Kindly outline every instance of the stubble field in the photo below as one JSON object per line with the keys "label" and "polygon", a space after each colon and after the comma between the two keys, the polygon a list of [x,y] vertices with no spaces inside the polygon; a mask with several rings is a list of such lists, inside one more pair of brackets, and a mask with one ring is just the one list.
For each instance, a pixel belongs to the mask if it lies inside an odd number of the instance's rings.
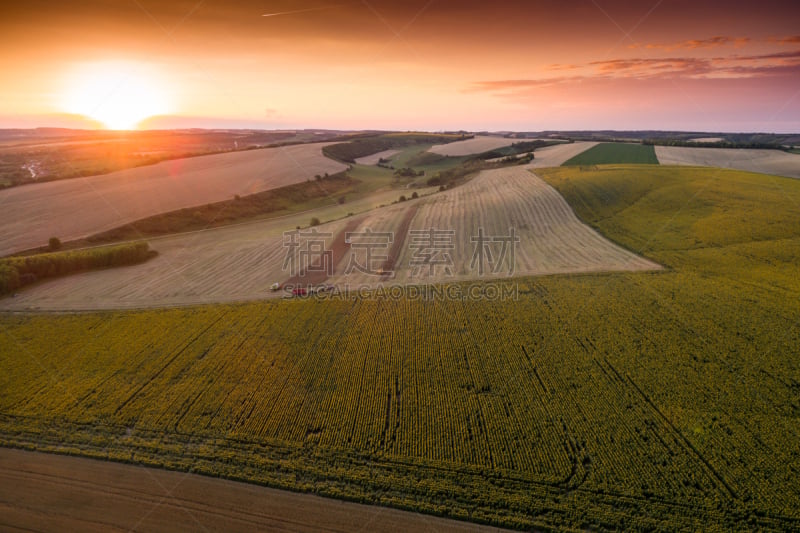
{"label": "stubble field", "polygon": [[316,174],[333,173],[344,170],[346,166],[323,156],[321,150],[325,143],[317,143],[246,151],[173,160],[103,175],[22,186],[0,191],[0,255],[44,245],[54,236],[64,241],[110,229],[151,215],[228,199],[312,179]]}
{"label": "stubble field", "polygon": [[476,136],[473,138],[446,144],[432,146],[429,151],[436,154],[448,156],[463,156],[477,154],[513,144],[521,141],[521,139],[489,136]]}
{"label": "stubble field", "polygon": [[788,177],[800,178],[800,155],[785,152],[778,150],[750,149],[707,148],[656,146],[655,151],[660,163],[664,165],[678,165],[701,166],[728,168]]}
{"label": "stubble field", "polygon": [[[465,185],[452,190],[382,208],[313,228],[303,228],[291,253],[284,232],[292,230],[299,216],[151,240],[151,247],[159,251],[159,256],[141,265],[82,274],[40,283],[21,292],[14,298],[0,299],[0,309],[76,309],[150,307],[258,299],[284,295],[268,290],[273,283],[311,284],[330,283],[342,288],[373,287],[388,284],[436,283],[472,279],[579,272],[659,269],[658,265],[615,245],[579,221],[561,195],[523,166],[484,171]],[[346,250],[334,252],[329,276],[298,276],[323,255],[299,254],[321,239],[330,250],[337,238]],[[386,234],[368,254],[357,235],[351,243],[344,243],[343,231],[365,235],[367,231]],[[512,235],[520,241],[503,252],[501,239]],[[481,230],[487,241],[477,243]]]}

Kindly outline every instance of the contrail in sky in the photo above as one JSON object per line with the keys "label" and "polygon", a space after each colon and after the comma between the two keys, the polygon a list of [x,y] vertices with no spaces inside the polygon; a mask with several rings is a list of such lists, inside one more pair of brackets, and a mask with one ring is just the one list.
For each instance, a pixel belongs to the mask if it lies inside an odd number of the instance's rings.
{"label": "contrail in sky", "polygon": [[262,17],[271,17],[275,16],[293,14],[314,11],[324,10],[333,8],[341,6],[339,5],[333,5],[321,7],[311,8],[296,10],[280,12],[263,14]]}

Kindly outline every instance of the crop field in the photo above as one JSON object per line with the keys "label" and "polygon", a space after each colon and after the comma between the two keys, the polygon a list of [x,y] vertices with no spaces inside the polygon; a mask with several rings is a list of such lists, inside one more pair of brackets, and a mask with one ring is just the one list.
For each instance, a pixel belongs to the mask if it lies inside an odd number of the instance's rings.
{"label": "crop field", "polygon": [[512,138],[485,136],[477,136],[473,138],[461,141],[457,141],[446,144],[432,146],[429,151],[437,154],[449,156],[463,156],[477,154],[498,148],[508,146],[516,142],[520,142],[520,139]]}
{"label": "crop field", "polygon": [[660,163],[666,165],[683,165],[728,168],[781,176],[800,178],[800,155],[777,150],[761,149],[699,148],[672,146],[655,146],[655,152]]}
{"label": "crop field", "polygon": [[798,420],[800,281],[800,181],[728,170],[649,166],[607,166],[592,170],[568,167],[536,171],[574,207],[577,216],[617,243],[669,268],[659,271],[550,276],[486,282],[516,288],[517,298],[392,299],[373,296],[261,302],[153,310],[57,314],[3,314],[0,334],[0,436],[2,444],[165,467],[510,527],[575,529],[788,530],[800,528],[800,426]]}
{"label": "crop field", "polygon": [[[569,206],[553,188],[522,167],[510,167],[484,171],[464,186],[436,195],[414,207],[415,211],[408,227],[415,235],[399,231],[404,240],[391,282],[410,283],[433,283],[509,275],[511,256],[507,255],[503,264],[498,264],[497,272],[492,272],[487,262],[482,273],[478,264],[473,264],[476,248],[473,240],[483,231],[487,237],[509,236],[512,228],[520,241],[515,247],[513,275],[538,275],[573,272],[658,269],[657,265],[611,243],[577,219]],[[408,208],[395,207],[389,210],[395,214],[387,218],[382,211],[368,217],[361,225],[362,231],[369,227],[374,231],[396,231]],[[334,277],[334,282],[353,285],[372,284],[375,280],[367,274]],[[426,265],[420,265],[419,255],[431,254],[431,261]],[[430,230],[453,233],[440,233],[431,240]],[[452,249],[437,248],[436,244],[452,245]],[[500,256],[500,247],[493,247],[496,256]]]}
{"label": "crop field", "polygon": [[587,165],[614,164],[659,164],[653,145],[647,145],[628,143],[601,143],[573,157],[563,163],[564,166]]}
{"label": "crop field", "polygon": [[[320,239],[332,253],[331,275],[300,277],[286,262],[290,252],[282,232],[292,230],[297,217],[150,240],[151,246],[159,252],[158,257],[136,267],[86,273],[41,283],[24,290],[14,298],[0,299],[0,309],[78,309],[143,307],[211,302],[226,302],[280,296],[268,290],[275,281],[300,284],[328,282],[342,288],[369,287],[388,284],[433,283],[513,275],[535,275],[597,271],[659,269],[657,265],[610,242],[579,221],[560,194],[522,166],[485,171],[462,187],[345,218],[314,228],[323,237],[315,237],[307,227],[297,238],[298,254],[290,254],[298,267],[303,265],[299,253]],[[486,243],[486,255],[476,264],[474,239],[483,231],[487,239],[509,236],[512,228],[519,242],[501,258],[502,245]],[[344,232],[364,234],[369,231],[386,235],[376,242],[373,259],[368,258],[366,249],[344,243]],[[391,249],[394,256],[389,264],[388,258]],[[490,253],[497,261],[490,265]],[[355,209],[350,204],[339,209]],[[427,264],[421,257],[430,256]]]}
{"label": "crop field", "polygon": [[286,143],[319,142],[336,136],[336,132],[323,133],[284,131],[176,131],[172,130],[130,131],[36,129],[38,130],[0,130],[0,185],[10,186],[102,174],[171,159],[248,149]]}
{"label": "crop field", "polygon": [[534,152],[535,158],[527,166],[530,168],[543,168],[559,166],[569,159],[591,148],[598,144],[595,142],[575,142],[573,143],[564,143],[537,149]]}
{"label": "crop field", "polygon": [[54,235],[64,241],[110,229],[151,215],[228,199],[312,179],[317,174],[340,172],[346,166],[322,156],[323,143],[291,146],[188,158],[163,162],[154,165],[115,172],[104,175],[28,185],[0,191],[0,255],[44,245]]}

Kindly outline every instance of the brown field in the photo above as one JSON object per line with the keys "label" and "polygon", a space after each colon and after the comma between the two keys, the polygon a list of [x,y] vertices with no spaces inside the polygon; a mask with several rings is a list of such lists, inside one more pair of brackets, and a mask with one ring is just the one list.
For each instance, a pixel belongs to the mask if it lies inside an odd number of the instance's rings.
{"label": "brown field", "polygon": [[78,238],[116,227],[151,215],[228,199],[238,194],[242,196],[314,178],[316,174],[333,173],[344,170],[346,166],[322,156],[321,149],[325,144],[317,143],[205,156],[167,161],[149,166],[130,169],[99,176],[28,185],[0,191],[0,256],[45,244],[54,235],[63,241]]}
{"label": "brown field", "polygon": [[524,139],[484,136],[476,136],[474,138],[431,147],[428,151],[437,154],[449,156],[461,156],[477,154],[498,148],[508,146],[514,143],[524,141]]}
{"label": "brown field", "polygon": [[678,165],[701,166],[728,168],[795,178],[800,178],[800,155],[777,150],[759,149],[746,149],[675,147],[656,146],[655,149],[657,158],[662,165]]}
{"label": "brown field", "polygon": [[361,158],[355,159],[355,163],[363,165],[374,165],[378,164],[380,159],[382,158],[386,159],[400,152],[400,150],[391,149],[380,152],[367,156]]}
{"label": "brown field", "polygon": [[597,142],[576,142],[572,143],[566,143],[540,148],[534,151],[535,159],[526,167],[533,168],[542,168],[559,166],[564,162],[598,144]]}
{"label": "brown field", "polygon": [[[513,227],[520,240],[515,250],[513,275],[535,275],[599,271],[658,269],[657,265],[611,243],[578,220],[564,199],[550,186],[522,166],[485,171],[465,185],[448,191],[370,211],[357,219],[345,218],[314,228],[329,235],[323,237],[328,250],[341,240],[342,231],[396,232],[406,225],[412,230],[454,230],[451,236],[441,237],[454,248],[433,253],[437,262],[447,253],[451,260],[431,268],[412,264],[412,256],[429,253],[406,235],[396,235],[373,253],[373,262],[368,266],[364,249],[338,252],[334,272],[323,280],[339,287],[375,287],[386,284],[437,283],[508,275],[509,257],[494,274],[486,261],[483,274],[473,263],[473,238],[482,227],[486,236],[506,236]],[[287,255],[282,232],[307,223],[310,212],[280,219],[246,224],[150,240],[151,247],[159,251],[159,256],[141,265],[86,273],[39,283],[0,301],[0,309],[14,310],[35,309],[61,310],[107,308],[131,308],[211,302],[250,300],[284,295],[268,289],[274,283],[298,282],[284,266]],[[345,273],[352,258],[372,271]],[[388,265],[389,257],[395,273],[390,277],[378,271]],[[495,255],[501,251],[493,244]]]}
{"label": "brown field", "polygon": [[319,531],[340,532],[357,530],[387,532],[420,531],[487,532],[499,529],[392,509],[340,501],[214,478],[83,458],[45,454],[11,449],[0,449],[0,529],[7,531],[217,531]]}

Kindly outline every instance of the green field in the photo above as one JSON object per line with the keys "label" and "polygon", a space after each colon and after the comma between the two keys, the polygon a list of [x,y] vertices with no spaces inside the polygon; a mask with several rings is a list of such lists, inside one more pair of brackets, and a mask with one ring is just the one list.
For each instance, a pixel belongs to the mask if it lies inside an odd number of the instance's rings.
{"label": "green field", "polygon": [[178,469],[518,528],[729,531],[747,529],[800,529],[800,361],[797,348],[800,343],[800,181],[735,171],[693,167],[607,166],[591,170],[571,167],[536,171],[563,194],[579,216],[615,241],[666,266],[662,272],[553,276],[501,282],[519,291],[517,301],[394,301],[382,299],[287,301],[109,313],[0,315],[0,444],[100,457]]}
{"label": "green field", "polygon": [[660,164],[655,154],[655,146],[629,143],[600,143],[564,162],[562,166],[570,166],[612,164]]}

